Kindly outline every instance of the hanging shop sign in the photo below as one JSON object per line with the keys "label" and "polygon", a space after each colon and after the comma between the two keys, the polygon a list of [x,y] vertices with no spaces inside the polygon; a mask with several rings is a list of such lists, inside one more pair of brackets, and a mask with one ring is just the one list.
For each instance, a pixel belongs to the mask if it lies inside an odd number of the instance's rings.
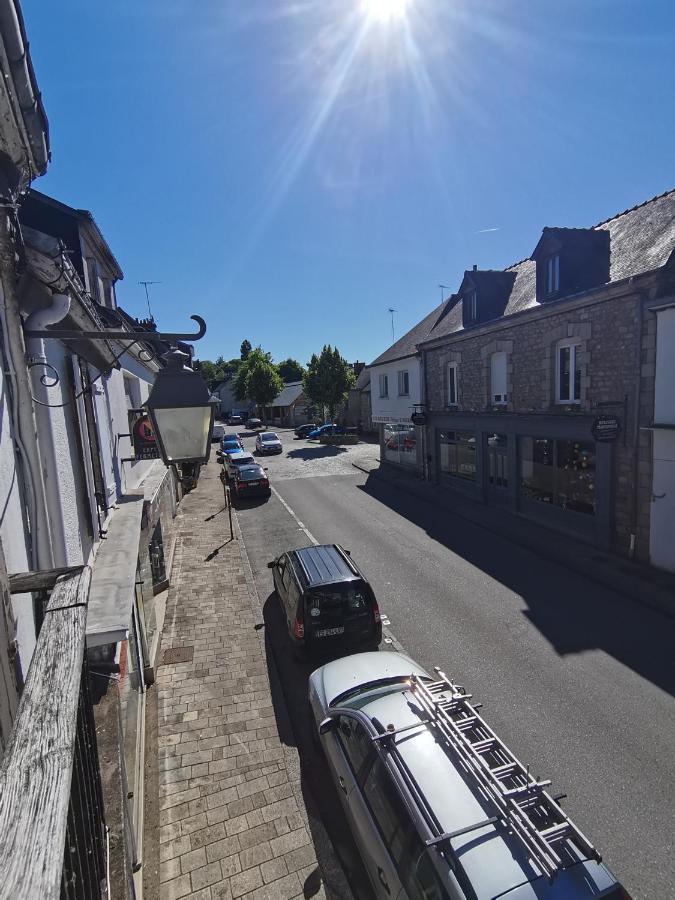
{"label": "hanging shop sign", "polygon": [[414,425],[419,426],[424,426],[426,423],[426,418],[424,413],[414,413],[411,417],[411,421]]}
{"label": "hanging shop sign", "polygon": [[160,458],[160,451],[152,424],[149,416],[145,410],[129,410],[129,432],[131,436],[135,460],[151,460]]}
{"label": "hanging shop sign", "polygon": [[590,430],[596,442],[612,442],[616,441],[621,431],[621,424],[619,418],[613,415],[603,415],[596,417]]}

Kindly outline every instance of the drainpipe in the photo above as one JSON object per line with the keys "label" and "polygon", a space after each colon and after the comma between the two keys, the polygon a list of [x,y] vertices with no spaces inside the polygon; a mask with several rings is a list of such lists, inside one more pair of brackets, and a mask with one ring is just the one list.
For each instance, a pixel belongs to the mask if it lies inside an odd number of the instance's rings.
{"label": "drainpipe", "polygon": [[[57,466],[57,447],[55,442],[52,416],[53,412],[45,404],[50,404],[49,389],[42,379],[49,378],[44,338],[28,338],[26,360],[31,366],[30,372],[33,396],[41,403],[35,404],[35,417],[39,439],[40,458],[42,462],[45,496],[51,529],[53,562],[55,566],[65,566],[72,562],[68,558],[63,519],[63,499],[61,495],[60,482]],[[68,314],[71,302],[68,294],[53,293],[50,307],[33,312],[24,323],[25,330],[43,330],[46,326],[58,323]]]}
{"label": "drainpipe", "polygon": [[31,394],[31,383],[25,363],[25,348],[22,324],[16,292],[15,259],[15,246],[8,210],[0,207],[0,308],[7,375],[11,388],[12,400],[12,420],[15,444],[22,463],[22,472],[26,488],[30,522],[31,550],[31,565],[34,570],[53,568],[53,557],[43,478],[39,455]]}
{"label": "drainpipe", "polygon": [[640,428],[640,409],[642,378],[642,345],[645,309],[644,308],[645,292],[639,291],[637,299],[638,322],[637,339],[637,373],[636,380],[634,426],[633,443],[633,475],[631,513],[632,526],[630,538],[629,553],[629,558],[634,559],[638,525],[639,487],[639,450]]}

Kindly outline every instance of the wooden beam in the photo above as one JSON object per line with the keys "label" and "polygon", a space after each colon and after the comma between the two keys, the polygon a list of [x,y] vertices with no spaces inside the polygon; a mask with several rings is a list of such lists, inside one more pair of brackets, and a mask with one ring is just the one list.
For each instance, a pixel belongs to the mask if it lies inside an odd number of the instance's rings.
{"label": "wooden beam", "polygon": [[9,575],[9,583],[10,593],[14,594],[31,592],[43,590],[51,590],[54,586],[58,578],[65,575],[72,575],[77,574],[83,570],[82,564],[77,566],[63,567],[46,570],[18,573]]}
{"label": "wooden beam", "polygon": [[60,577],[52,593],[26,680],[0,774],[0,900],[59,899],[70,792],[80,686],[85,640],[87,603],[91,570],[86,566],[78,573]]}

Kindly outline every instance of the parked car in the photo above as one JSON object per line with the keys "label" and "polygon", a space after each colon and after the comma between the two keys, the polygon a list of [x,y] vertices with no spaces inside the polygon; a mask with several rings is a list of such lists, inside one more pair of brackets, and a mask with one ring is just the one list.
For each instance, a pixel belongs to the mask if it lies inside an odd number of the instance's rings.
{"label": "parked car", "polygon": [[237,414],[233,414],[228,417],[227,424],[230,425],[241,425],[243,422],[243,417]]}
{"label": "parked car", "polygon": [[259,464],[244,464],[237,466],[234,470],[233,476],[232,490],[235,498],[240,499],[248,497],[261,496],[269,497],[271,494],[271,489],[267,473]]}
{"label": "parked car", "polygon": [[221,452],[225,453],[232,452],[238,452],[239,450],[243,450],[243,442],[239,436],[235,434],[229,434],[224,437],[221,442]]}
{"label": "parked car", "polygon": [[319,427],[317,423],[308,423],[295,428],[294,432],[296,437],[301,438],[307,437],[309,433]]}
{"label": "parked car", "polygon": [[314,439],[319,437],[324,434],[344,434],[345,430],[343,426],[329,423],[324,425],[320,426],[309,432],[307,436],[308,439]]}
{"label": "parked car", "polygon": [[319,545],[288,551],[267,565],[272,569],[274,583],[286,620],[290,638],[296,648],[308,651],[332,650],[336,648],[377,647],[383,638],[378,604],[370,584],[346,551],[340,545]]}
{"label": "parked car", "polygon": [[505,900],[631,900],[608,868],[600,862],[600,855],[544,789],[549,782],[539,783],[494,734],[461,687],[453,684],[440,672],[432,679],[422,667],[402,653],[382,652],[347,656],[316,669],[309,680],[309,704],[321,745],[376,896],[382,900],[474,898],[480,900],[499,897]]}
{"label": "parked car", "polygon": [[281,453],[283,449],[282,443],[277,434],[273,432],[262,432],[257,435],[255,443],[255,448],[257,452],[261,454],[273,453]]}
{"label": "parked car", "polygon": [[252,417],[247,420],[246,425],[247,430],[257,430],[263,427],[263,424],[260,418]]}
{"label": "parked car", "polygon": [[255,465],[256,461],[252,454],[244,451],[240,450],[236,452],[231,452],[224,454],[223,459],[224,471],[226,478],[233,480],[236,468],[245,465]]}
{"label": "parked car", "polygon": [[214,423],[213,427],[211,441],[221,441],[225,434],[225,426],[220,423]]}

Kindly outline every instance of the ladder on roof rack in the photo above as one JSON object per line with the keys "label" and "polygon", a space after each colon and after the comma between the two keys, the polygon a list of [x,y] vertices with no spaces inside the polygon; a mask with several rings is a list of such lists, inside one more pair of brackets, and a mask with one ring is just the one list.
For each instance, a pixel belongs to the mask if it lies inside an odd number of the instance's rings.
{"label": "ladder on roof rack", "polygon": [[495,807],[498,815],[517,837],[545,875],[552,879],[565,865],[558,850],[568,840],[590,858],[600,861],[601,857],[596,849],[565,813],[557,802],[545,789],[552,782],[533,778],[528,770],[502,742],[477,711],[478,705],[470,703],[472,695],[465,693],[462,687],[453,683],[437,668],[438,680],[429,684],[414,674],[410,678],[411,690],[433,724]]}

